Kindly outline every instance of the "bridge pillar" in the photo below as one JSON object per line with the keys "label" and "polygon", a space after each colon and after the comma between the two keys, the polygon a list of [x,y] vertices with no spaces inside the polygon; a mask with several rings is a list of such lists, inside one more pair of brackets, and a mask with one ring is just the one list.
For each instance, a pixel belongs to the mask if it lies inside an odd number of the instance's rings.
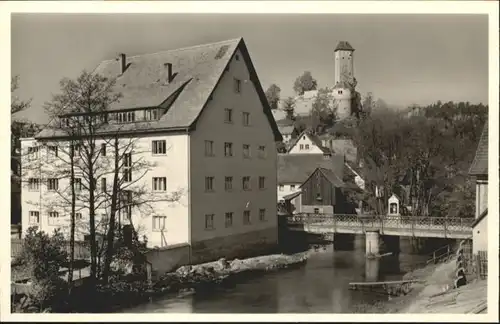
{"label": "bridge pillar", "polygon": [[365,235],[366,237],[366,255],[378,255],[379,253],[379,237],[380,235],[378,230],[374,231],[366,231]]}
{"label": "bridge pillar", "polygon": [[366,259],[365,262],[365,280],[368,282],[374,282],[378,281],[379,277],[380,265],[380,260],[377,258],[373,259]]}

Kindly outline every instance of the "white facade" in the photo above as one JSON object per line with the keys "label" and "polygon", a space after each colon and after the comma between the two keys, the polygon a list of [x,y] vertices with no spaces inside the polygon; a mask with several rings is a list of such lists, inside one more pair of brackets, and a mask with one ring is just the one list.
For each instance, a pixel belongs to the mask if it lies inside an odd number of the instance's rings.
{"label": "white facade", "polygon": [[478,179],[476,181],[476,211],[475,218],[477,218],[482,214],[484,210],[488,208],[488,180]]}
{"label": "white facade", "polygon": [[[213,94],[213,100],[209,102],[205,110],[201,115],[190,141],[191,221],[191,241],[197,241],[272,228],[277,228],[276,207],[277,155],[273,132],[255,88],[250,80],[249,72],[243,60],[237,61],[232,60],[229,71],[224,74],[217,89]],[[214,192],[205,192],[205,177],[214,177]],[[214,229],[205,229],[205,214],[214,214]],[[209,157],[204,154],[206,140],[213,141],[214,156]],[[233,83],[235,77],[242,80],[242,89],[240,93],[235,93]],[[225,157],[224,146],[225,142],[232,143],[232,157]],[[233,122],[224,122],[225,108],[232,109]],[[233,213],[232,226],[225,228],[225,213]],[[242,187],[243,177],[250,177],[250,189],[245,191]],[[232,177],[232,189],[225,191],[225,177]],[[244,113],[249,113],[249,126],[242,125]],[[244,224],[244,211],[250,212],[250,224]],[[249,145],[250,157],[244,157],[243,145]],[[264,189],[259,189],[259,177],[264,177]],[[265,147],[264,157],[259,156],[259,146]],[[265,210],[265,220],[260,220],[260,210]]]}
{"label": "white facade", "polygon": [[[133,185],[143,188],[159,200],[166,198],[174,192],[180,193],[180,199],[174,202],[158,201],[148,204],[149,208],[133,208],[131,218],[140,237],[146,235],[149,247],[169,245],[177,243],[189,243],[256,231],[277,228],[276,206],[277,196],[277,156],[273,132],[254,85],[250,80],[250,74],[244,60],[233,60],[229,63],[229,70],[222,75],[220,82],[199,118],[195,130],[188,134],[161,133],[145,135],[122,141],[134,141],[132,160],[137,161],[142,159],[155,165],[145,175],[133,173],[133,178],[140,179]],[[69,209],[56,203],[58,193],[48,191],[47,179],[52,177],[57,164],[47,158],[47,148],[41,148],[37,161],[23,164],[22,219],[23,232],[31,225],[35,225],[45,232],[51,232],[56,228],[62,228],[67,234],[69,229]],[[166,141],[166,154],[152,154],[152,141]],[[153,192],[153,178],[166,178],[166,191]],[[76,212],[81,214],[82,232],[76,239],[82,239],[88,219],[85,209]],[[28,148],[38,144],[35,139],[23,139],[22,152],[27,152]],[[225,143],[232,143],[232,156],[225,156]],[[59,190],[68,186],[70,181],[59,179],[58,185]],[[225,189],[225,177],[232,177],[232,189]],[[206,177],[212,177],[212,190],[206,190]],[[207,157],[207,141],[212,142],[213,154]],[[226,109],[232,109],[232,121],[226,121]],[[112,186],[113,176],[108,174],[106,181],[108,189]],[[240,92],[235,91],[235,78],[241,81]],[[243,177],[248,177],[249,189],[243,189]],[[107,211],[104,206],[97,214],[97,221]],[[32,181],[30,186],[29,178],[42,178],[38,186]],[[107,145],[107,155],[112,156],[111,145]],[[57,212],[59,217],[49,217],[51,212]],[[232,219],[229,225],[228,213],[232,213]],[[101,183],[101,179],[97,178],[97,188]],[[236,52],[235,58],[243,54]],[[96,143],[97,148],[102,143]]]}
{"label": "white facade", "polygon": [[293,146],[289,150],[288,154],[323,154],[323,151],[311,140],[307,134],[303,133]]}
{"label": "white facade", "polygon": [[478,251],[487,251],[488,249],[488,218],[489,217],[485,216],[474,226],[472,230],[473,232],[473,255],[477,255]]}
{"label": "white facade", "polygon": [[393,194],[388,200],[388,215],[393,216],[399,216],[400,214],[400,202],[398,197],[397,196]]}

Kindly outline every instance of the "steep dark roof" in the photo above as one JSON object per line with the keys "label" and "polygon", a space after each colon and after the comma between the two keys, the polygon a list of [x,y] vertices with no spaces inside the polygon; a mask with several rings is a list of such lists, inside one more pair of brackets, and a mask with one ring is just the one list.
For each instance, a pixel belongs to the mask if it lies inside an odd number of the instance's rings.
{"label": "steep dark roof", "polygon": [[314,172],[316,168],[320,167],[331,170],[336,174],[342,175],[344,171],[344,163],[343,156],[338,155],[334,155],[327,157],[322,154],[278,154],[278,171],[277,169],[278,184],[295,183],[302,183]]}
{"label": "steep dark roof", "polygon": [[288,152],[294,147],[301,138],[303,135],[308,136],[309,139],[325,154],[330,154],[331,150],[328,148],[322,145],[322,142],[319,137],[315,135],[308,132],[308,130],[304,130],[303,132],[292,141],[291,140],[290,145],[288,151]]}
{"label": "steep dark roof", "polygon": [[484,175],[488,175],[488,121],[486,121],[480,138],[475,157],[468,173],[473,176]]}
{"label": "steep dark roof", "polygon": [[354,51],[354,48],[348,43],[350,42],[344,41],[340,41],[334,51],[335,52],[340,50],[349,51]]}
{"label": "steep dark roof", "polygon": [[[111,78],[117,78],[115,90],[123,95],[121,99],[108,108],[113,111],[155,107],[164,107],[168,111],[157,121],[142,123],[120,124],[118,129],[128,131],[137,130],[144,131],[153,130],[192,129],[220,81],[236,51],[240,51],[249,70],[250,80],[257,92],[268,120],[271,125],[277,141],[282,139],[247,49],[243,38],[150,54],[127,57],[128,66],[123,74],[121,74],[121,62],[115,59],[101,62],[93,72]],[[172,71],[175,75],[172,82],[167,82],[167,63],[172,64]],[[42,131],[37,137],[46,137],[55,136],[49,128],[47,132]]]}
{"label": "steep dark roof", "polygon": [[478,225],[481,221],[483,219],[487,216],[488,212],[488,211],[487,207],[479,216],[477,219],[475,219],[471,225],[472,229],[473,228]]}

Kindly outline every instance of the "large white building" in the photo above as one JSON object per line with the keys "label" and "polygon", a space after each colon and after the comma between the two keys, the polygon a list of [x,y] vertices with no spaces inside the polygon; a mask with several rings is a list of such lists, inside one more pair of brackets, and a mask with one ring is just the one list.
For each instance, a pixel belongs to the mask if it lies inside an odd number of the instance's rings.
{"label": "large white building", "polygon": [[[155,197],[167,197],[173,192],[180,193],[179,199],[173,202],[155,201],[149,209],[133,208],[129,213],[140,236],[146,235],[149,248],[181,243],[189,243],[194,254],[205,254],[208,259],[235,256],[242,250],[277,244],[276,192],[277,184],[277,156],[275,142],[282,140],[244,41],[240,39],[150,54],[127,57],[124,53],[116,59],[101,62],[93,72],[111,78],[117,78],[115,89],[123,94],[122,98],[111,106],[106,119],[110,127],[119,127],[121,141],[134,140],[135,144],[130,157],[132,161],[144,160],[155,164],[145,175],[131,174],[137,184],[152,191]],[[58,165],[51,156],[54,152],[50,143],[65,140],[54,136],[53,130],[45,129],[33,138],[22,140],[22,150],[38,162],[39,168],[26,167],[23,173],[22,206],[22,218],[23,230],[33,225],[46,232],[61,227],[67,234],[69,222],[69,213],[52,202],[59,190],[68,186],[64,181],[50,178],[51,170]],[[96,180],[97,186],[110,187],[113,179],[104,175]],[[76,214],[83,224],[88,224],[88,216],[84,208]],[[108,211],[104,203],[98,216],[106,217]],[[113,155],[112,147],[108,144],[107,155]],[[104,142],[97,142],[99,149]]]}

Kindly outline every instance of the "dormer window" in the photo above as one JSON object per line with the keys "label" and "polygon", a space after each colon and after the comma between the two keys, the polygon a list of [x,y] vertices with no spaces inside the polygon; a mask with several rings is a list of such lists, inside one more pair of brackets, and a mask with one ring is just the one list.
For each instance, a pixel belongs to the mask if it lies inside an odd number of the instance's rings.
{"label": "dormer window", "polygon": [[144,120],[158,120],[160,117],[160,113],[159,109],[155,108],[153,109],[148,109],[144,110]]}
{"label": "dormer window", "polygon": [[123,123],[134,122],[135,120],[135,112],[133,111],[129,112],[124,112],[116,113],[116,121],[119,123]]}

